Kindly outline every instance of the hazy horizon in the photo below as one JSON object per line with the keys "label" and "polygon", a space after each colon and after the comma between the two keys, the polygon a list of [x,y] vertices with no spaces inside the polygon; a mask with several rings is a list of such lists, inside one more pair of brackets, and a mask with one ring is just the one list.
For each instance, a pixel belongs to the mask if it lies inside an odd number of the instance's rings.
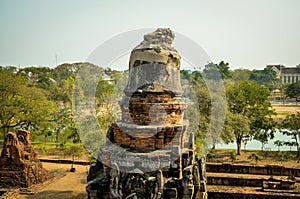
{"label": "hazy horizon", "polygon": [[[214,63],[218,63],[223,60],[229,63],[231,69],[244,68],[251,69],[262,69],[268,64],[280,64],[293,67],[300,64],[300,28],[299,24],[300,18],[300,1],[294,0],[285,1],[281,0],[250,1],[230,0],[219,1],[215,0],[209,1],[190,1],[186,2],[178,1],[140,1],[136,0],[128,1],[92,1],[69,0],[63,1],[55,0],[35,1],[31,0],[25,1],[0,1],[0,22],[1,26],[0,39],[0,66],[7,66],[12,65],[21,67],[32,66],[41,66],[52,67],[64,63],[84,62],[91,53],[101,44],[119,34],[138,29],[149,28],[167,27],[188,37],[204,49]],[[128,62],[125,58],[121,64],[126,66]]]}

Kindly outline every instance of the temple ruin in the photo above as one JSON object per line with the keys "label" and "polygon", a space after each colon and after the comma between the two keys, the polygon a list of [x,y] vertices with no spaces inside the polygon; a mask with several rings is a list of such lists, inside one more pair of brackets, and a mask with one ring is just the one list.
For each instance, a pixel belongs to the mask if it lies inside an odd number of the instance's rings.
{"label": "temple ruin", "polygon": [[155,31],[144,36],[144,41],[132,50],[129,63],[129,77],[127,85],[124,91],[125,95],[119,103],[122,111],[122,119],[111,125],[107,134],[106,146],[100,148],[97,164],[92,166],[89,173],[87,191],[90,199],[132,198],[159,199],[157,198],[172,199],[207,198],[205,166],[205,159],[197,158],[195,154],[196,148],[193,134],[188,132],[188,121],[184,120],[184,112],[186,105],[182,99],[182,90],[180,80],[180,65],[181,57],[171,45],[175,35],[170,29],[160,28]]}
{"label": "temple ruin", "polygon": [[8,133],[5,137],[0,159],[0,188],[28,188],[35,184],[41,183],[53,177],[51,173],[44,169],[41,162],[38,160],[38,156],[30,142],[30,132],[25,130],[20,130],[15,133]]}

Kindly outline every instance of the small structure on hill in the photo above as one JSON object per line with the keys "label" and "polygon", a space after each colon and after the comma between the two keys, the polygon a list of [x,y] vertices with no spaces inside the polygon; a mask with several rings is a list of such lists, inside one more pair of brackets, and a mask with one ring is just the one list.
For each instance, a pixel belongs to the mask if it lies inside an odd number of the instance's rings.
{"label": "small structure on hill", "polygon": [[32,185],[40,183],[45,181],[53,177],[51,173],[46,170],[42,167],[42,163],[38,160],[38,156],[30,142],[30,132],[25,130],[20,130],[15,133],[8,133],[5,137],[0,159],[0,188],[27,188]]}

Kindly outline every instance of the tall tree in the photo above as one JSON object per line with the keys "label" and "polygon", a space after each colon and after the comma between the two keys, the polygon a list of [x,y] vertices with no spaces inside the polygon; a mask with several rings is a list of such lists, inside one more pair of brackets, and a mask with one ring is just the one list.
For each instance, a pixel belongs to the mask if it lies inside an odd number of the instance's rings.
{"label": "tall tree", "polygon": [[52,102],[48,100],[45,91],[36,87],[24,77],[18,75],[1,73],[0,74],[0,128],[3,128],[5,134],[9,128],[19,126],[27,129],[31,126],[39,124],[41,122],[49,120],[51,115],[54,110],[54,106]]}
{"label": "tall tree", "polygon": [[[252,136],[254,137],[262,131],[268,132],[267,137],[271,139],[274,135],[273,129],[275,124],[271,116],[275,114],[274,110],[271,109],[271,105],[268,100],[269,93],[269,89],[266,87],[260,86],[256,83],[251,81],[239,81],[227,88],[227,96],[228,108],[231,113],[243,115],[243,116],[248,118],[250,122],[250,128]],[[238,139],[237,142],[238,152],[241,145],[241,139]]]}
{"label": "tall tree", "polygon": [[232,74],[232,80],[235,81],[239,81],[248,80],[250,79],[251,71],[247,69],[237,69],[233,71]]}
{"label": "tall tree", "polygon": [[291,85],[288,85],[285,91],[286,95],[291,98],[295,98],[297,103],[299,96],[300,98],[300,81],[298,81],[298,82],[290,84]]}
{"label": "tall tree", "polygon": [[237,146],[237,155],[240,155],[241,149],[241,144],[244,138],[245,138],[250,135],[250,121],[247,117],[247,116],[237,113],[232,113],[229,111],[227,111],[225,125],[221,134],[221,138],[223,142],[227,144],[229,143],[236,142]]}
{"label": "tall tree", "polygon": [[259,85],[266,86],[271,90],[275,85],[276,84],[279,82],[279,78],[278,78],[276,73],[273,69],[267,68],[266,68],[262,70],[255,70],[251,71],[250,78],[250,80],[257,82]]}
{"label": "tall tree", "polygon": [[[282,127],[285,128],[281,130],[282,133],[286,135],[291,136],[291,137],[294,141],[295,144],[297,148],[297,157],[300,157],[300,149],[299,145],[300,139],[300,112],[297,112],[297,114],[293,114],[286,116],[282,123]],[[288,144],[287,142],[286,144]],[[293,144],[292,142],[291,144]]]}
{"label": "tall tree", "polygon": [[216,75],[215,71],[218,71],[220,74],[222,79],[230,79],[232,77],[232,73],[229,69],[229,63],[227,63],[223,61],[222,61],[218,64],[210,63],[207,65],[205,67],[204,71],[203,71],[205,75],[208,79],[218,79],[214,76]]}

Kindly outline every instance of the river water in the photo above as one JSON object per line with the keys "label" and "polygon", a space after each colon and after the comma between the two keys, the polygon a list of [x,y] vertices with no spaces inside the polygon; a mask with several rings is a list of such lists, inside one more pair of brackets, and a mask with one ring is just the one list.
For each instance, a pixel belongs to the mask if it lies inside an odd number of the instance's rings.
{"label": "river water", "polygon": [[[268,143],[264,145],[264,149],[267,150],[277,151],[278,149],[278,147],[273,143],[277,140],[286,141],[293,141],[290,136],[283,135],[283,134],[278,131],[280,130],[276,130],[274,139],[270,140],[269,141]],[[246,150],[261,150],[261,146],[262,146],[260,142],[256,140],[251,140],[253,141],[248,141],[246,146]],[[216,148],[229,149],[235,149],[237,148],[236,143],[232,143],[228,144],[218,144],[217,143]],[[281,146],[280,149],[282,151],[295,151],[297,150],[295,146],[291,147],[287,146]],[[240,149],[244,150],[245,148],[244,144],[242,142],[242,148]]]}

